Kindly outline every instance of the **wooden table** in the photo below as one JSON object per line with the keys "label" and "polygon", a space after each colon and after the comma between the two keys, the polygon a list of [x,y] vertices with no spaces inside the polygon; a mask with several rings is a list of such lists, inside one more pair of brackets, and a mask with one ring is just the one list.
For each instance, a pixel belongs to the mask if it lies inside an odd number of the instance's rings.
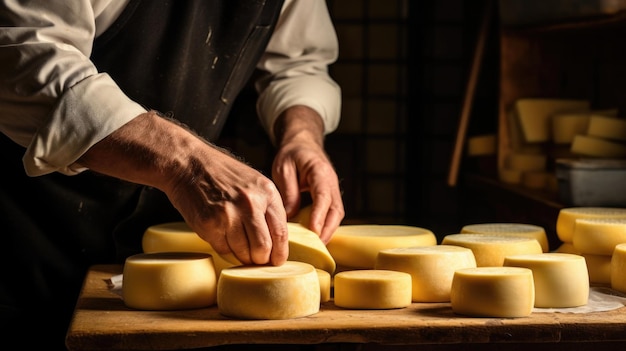
{"label": "wooden table", "polygon": [[350,310],[338,308],[331,302],[323,303],[320,312],[309,317],[287,320],[246,321],[229,319],[219,314],[217,307],[183,311],[138,311],[127,308],[119,295],[109,290],[106,280],[122,271],[122,267],[117,265],[93,266],[87,275],[66,340],[67,347],[72,350],[163,350],[207,348],[222,345],[273,345],[283,350],[286,344],[307,346],[306,350],[316,349],[333,350],[402,350],[406,349],[431,350],[470,350],[473,346],[481,350],[554,350],[562,347],[567,350],[588,349],[593,346],[594,350],[623,350],[626,345],[626,307],[611,311],[581,314],[561,313],[533,313],[529,317],[508,319],[498,318],[472,318],[454,315],[449,303],[414,303],[409,308],[390,310]]}

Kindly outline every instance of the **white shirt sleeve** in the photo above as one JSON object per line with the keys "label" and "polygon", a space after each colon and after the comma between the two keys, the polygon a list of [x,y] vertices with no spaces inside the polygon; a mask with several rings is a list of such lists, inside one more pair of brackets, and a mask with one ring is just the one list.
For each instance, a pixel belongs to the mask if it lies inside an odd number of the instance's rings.
{"label": "white shirt sleeve", "polygon": [[108,75],[99,73],[89,58],[95,35],[103,29],[96,26],[96,22],[108,21],[116,16],[111,10],[119,12],[126,3],[120,2],[113,6],[108,6],[110,0],[84,0],[58,1],[42,0],[25,2],[14,0],[5,0],[0,3],[0,84],[0,131],[17,143],[27,148],[23,160],[26,174],[34,176],[55,172],[74,174],[85,169],[75,163],[81,155],[93,145],[146,110],[129,99]]}
{"label": "white shirt sleeve", "polygon": [[283,7],[281,16],[265,53],[258,64],[258,68],[266,73],[255,84],[260,97],[257,103],[257,110],[263,126],[274,143],[273,126],[276,119],[289,106],[304,105],[313,109],[323,118],[326,134],[335,130],[339,122],[341,106],[341,91],[338,85],[328,74],[328,65],[334,62],[338,55],[338,43],[336,33],[328,12],[325,0],[287,0]]}

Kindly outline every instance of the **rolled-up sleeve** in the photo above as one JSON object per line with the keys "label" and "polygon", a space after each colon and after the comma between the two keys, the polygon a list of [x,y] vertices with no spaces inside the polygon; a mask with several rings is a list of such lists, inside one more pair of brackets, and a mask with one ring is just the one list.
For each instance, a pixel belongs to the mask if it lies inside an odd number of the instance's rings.
{"label": "rolled-up sleeve", "polygon": [[328,73],[328,66],[337,60],[339,43],[324,0],[288,0],[283,7],[281,16],[265,53],[259,63],[258,68],[264,73],[256,83],[259,99],[257,105],[257,111],[262,124],[270,137],[274,142],[273,126],[276,119],[283,111],[292,106],[303,105],[312,108],[323,118],[326,134],[335,130],[340,120],[341,100],[341,89]]}
{"label": "rolled-up sleeve", "polygon": [[25,147],[23,161],[26,173],[33,176],[56,172],[75,174],[85,169],[75,163],[90,147],[146,110],[128,98],[108,75],[99,73],[89,58],[96,31],[96,15],[92,2],[86,0],[58,1],[43,0],[26,2],[6,0],[0,3],[0,125],[0,131],[17,143]]}

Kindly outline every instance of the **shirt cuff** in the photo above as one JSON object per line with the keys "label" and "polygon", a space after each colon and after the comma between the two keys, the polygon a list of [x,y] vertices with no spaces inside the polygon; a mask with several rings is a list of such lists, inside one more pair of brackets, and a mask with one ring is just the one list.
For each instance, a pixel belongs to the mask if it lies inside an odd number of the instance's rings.
{"label": "shirt cuff", "polygon": [[85,79],[63,94],[55,107],[47,124],[40,128],[34,136],[23,157],[23,162],[26,173],[30,176],[38,176],[54,172],[71,175],[87,170],[76,162],[89,148],[140,114],[145,113],[146,109],[128,98],[107,74],[99,74]]}

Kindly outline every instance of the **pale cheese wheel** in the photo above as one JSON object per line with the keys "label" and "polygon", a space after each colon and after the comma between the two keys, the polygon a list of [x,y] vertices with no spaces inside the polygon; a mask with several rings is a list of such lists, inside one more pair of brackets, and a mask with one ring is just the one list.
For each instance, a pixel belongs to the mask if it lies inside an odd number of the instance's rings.
{"label": "pale cheese wheel", "polygon": [[603,255],[581,254],[585,259],[589,276],[590,283],[601,285],[611,285],[611,265],[612,255]]}
{"label": "pale cheese wheel", "polygon": [[526,142],[533,143],[545,142],[550,141],[551,135],[551,119],[553,115],[568,112],[575,112],[590,111],[590,103],[588,100],[568,99],[546,98],[523,98],[515,101],[514,108],[517,117]]}
{"label": "pale cheese wheel", "polygon": [[559,239],[565,243],[573,243],[573,237],[576,220],[586,218],[626,218],[626,208],[594,207],[571,207],[567,208],[562,208],[559,212],[556,223],[556,232]]}
{"label": "pale cheese wheel", "polygon": [[476,267],[457,270],[454,275],[451,290],[451,306],[454,313],[476,317],[499,317],[504,318],[525,317],[531,315],[535,301],[535,289],[531,270],[527,268],[515,267]]}
{"label": "pale cheese wheel", "polygon": [[331,298],[331,294],[332,278],[330,273],[322,269],[316,268],[316,272],[318,276],[320,287],[320,302],[328,302]]}
{"label": "pale cheese wheel", "polygon": [[310,230],[300,223],[287,223],[289,238],[289,253],[288,260],[293,261],[298,261],[308,263],[315,267],[326,271],[332,274],[336,268],[336,263],[324,243],[316,233]]}
{"label": "pale cheese wheel", "polygon": [[334,304],[338,307],[352,309],[394,309],[408,307],[411,303],[411,275],[404,272],[385,270],[375,270],[359,270],[343,271],[336,274],[334,278]]}
{"label": "pale cheese wheel", "polygon": [[261,266],[245,265],[227,268],[222,271],[217,284],[217,304],[219,312],[225,316],[238,319],[265,320],[290,319],[308,316],[319,312],[321,300],[320,280],[316,268],[306,262],[288,261],[279,266]]}
{"label": "pale cheese wheel", "polygon": [[586,135],[615,140],[626,141],[626,119],[599,115],[592,115],[590,118],[587,132]]}
{"label": "pale cheese wheel", "polygon": [[505,162],[505,166],[507,169],[521,171],[521,172],[534,171],[545,171],[547,166],[547,157],[545,154],[537,153],[528,153],[512,152],[507,155]]}
{"label": "pale cheese wheel", "polygon": [[576,250],[583,254],[606,255],[611,255],[618,244],[622,243],[626,243],[626,218],[584,218],[575,220],[573,239],[573,245]]}
{"label": "pale cheese wheel", "polygon": [[375,265],[378,252],[384,249],[400,247],[406,247],[436,245],[437,239],[432,231],[424,228],[402,225],[385,225],[363,224],[357,224],[353,225],[342,225],[337,228],[327,245],[328,250],[338,265],[354,268],[373,269]]}
{"label": "pale cheese wheel", "polygon": [[470,224],[462,226],[460,233],[463,234],[481,234],[498,235],[531,238],[536,239],[541,245],[543,252],[549,252],[549,242],[544,228],[540,226],[530,224],[518,223],[478,223],[476,224]]}
{"label": "pale cheese wheel", "polygon": [[131,308],[143,310],[174,310],[191,309],[207,307],[216,303],[216,274],[211,255],[203,253],[175,252],[137,254],[126,258],[123,270],[122,294],[124,303]]}
{"label": "pale cheese wheel", "polygon": [[585,135],[577,135],[574,139],[571,145],[571,151],[576,154],[593,157],[610,158],[619,158],[626,157],[626,146],[625,144],[601,138]]}
{"label": "pale cheese wheel", "polygon": [[494,267],[503,266],[505,256],[520,254],[534,254],[543,252],[540,244],[536,239],[523,237],[498,235],[478,234],[451,234],[445,236],[441,243],[445,245],[454,245],[468,248],[472,250],[478,267]]}
{"label": "pale cheese wheel", "polygon": [[522,180],[522,176],[523,172],[519,170],[510,169],[506,168],[499,168],[498,171],[498,179],[502,182],[508,184],[521,184]]}
{"label": "pale cheese wheel", "polygon": [[495,155],[497,149],[496,134],[486,134],[484,135],[469,136],[467,143],[467,152],[469,156],[478,156]]}
{"label": "pale cheese wheel", "polygon": [[626,243],[623,243],[616,246],[612,255],[611,264],[611,288],[621,292],[626,293]]}
{"label": "pale cheese wheel", "polygon": [[454,271],[458,269],[476,267],[476,262],[473,253],[470,249],[458,246],[444,245],[386,249],[379,252],[375,268],[378,269],[398,271],[410,274],[412,278],[412,302],[450,302],[450,290]]}
{"label": "pale cheese wheel", "polygon": [[505,256],[504,266],[521,267],[532,270],[535,289],[535,307],[544,308],[565,308],[582,306],[587,304],[589,295],[589,281],[587,267],[585,260],[582,256],[573,254],[559,253],[543,253],[541,254]]}

